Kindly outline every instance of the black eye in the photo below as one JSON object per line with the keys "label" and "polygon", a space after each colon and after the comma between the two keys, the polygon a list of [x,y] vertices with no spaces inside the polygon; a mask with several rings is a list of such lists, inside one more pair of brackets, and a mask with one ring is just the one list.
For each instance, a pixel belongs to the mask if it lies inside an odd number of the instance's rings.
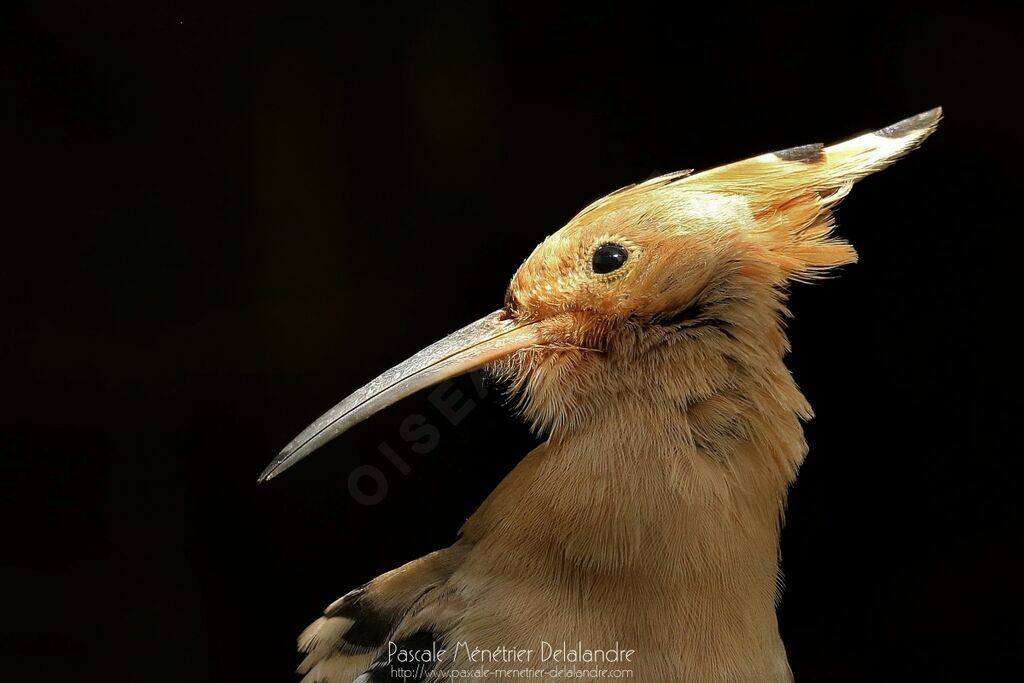
{"label": "black eye", "polygon": [[616,270],[622,266],[626,261],[628,257],[628,251],[622,246],[615,244],[604,244],[597,248],[594,253],[592,259],[592,269],[595,274],[605,274]]}

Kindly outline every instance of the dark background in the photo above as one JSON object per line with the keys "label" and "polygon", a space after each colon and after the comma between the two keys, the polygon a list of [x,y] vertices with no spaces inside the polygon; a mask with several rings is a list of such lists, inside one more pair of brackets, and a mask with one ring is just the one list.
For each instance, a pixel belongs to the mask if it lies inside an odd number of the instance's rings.
{"label": "dark background", "polygon": [[[500,306],[506,281],[535,244],[595,197],[658,171],[707,167],[777,148],[846,137],[942,104],[947,118],[924,147],[891,169],[861,182],[839,212],[841,232],[856,244],[863,260],[831,281],[794,291],[791,368],[820,416],[806,428],[812,451],[791,497],[783,550],[787,589],[780,610],[781,628],[798,681],[987,679],[1021,652],[1021,474],[1016,393],[1020,218],[1012,202],[1021,182],[1020,13],[995,5],[803,3],[785,7],[679,3],[662,10],[594,3],[570,9],[530,3],[378,6],[96,2],[5,9],[3,138],[2,354],[2,670],[5,680],[290,681],[295,636],[328,602],[367,579],[453,540],[460,524],[534,442],[493,390],[458,427],[448,426],[421,394],[364,423],[270,485],[256,486],[256,476],[284,443],[351,389],[449,331]],[[376,507],[362,507],[347,494],[347,475],[359,463],[376,463],[388,475],[389,493]],[[397,425],[419,412],[441,427],[441,444],[429,457],[410,454]],[[375,451],[385,440],[413,466],[403,477]]]}

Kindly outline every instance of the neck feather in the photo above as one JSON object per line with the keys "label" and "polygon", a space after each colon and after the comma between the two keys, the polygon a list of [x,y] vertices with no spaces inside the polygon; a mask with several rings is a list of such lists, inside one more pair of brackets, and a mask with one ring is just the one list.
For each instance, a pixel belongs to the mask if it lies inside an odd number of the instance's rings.
{"label": "neck feather", "polygon": [[615,356],[615,348],[601,361],[611,393],[607,400],[592,401],[565,421],[505,479],[463,528],[464,540],[482,548],[488,572],[509,576],[549,576],[556,585],[575,585],[592,601],[607,600],[606,608],[661,614],[669,633],[699,633],[687,658],[710,671],[733,671],[741,678],[747,665],[785,672],[785,657],[775,620],[780,525],[787,490],[806,451],[800,420],[810,417],[810,409],[782,362],[787,341],[773,318],[755,334],[739,326],[707,329],[674,343],[630,344],[630,355]]}

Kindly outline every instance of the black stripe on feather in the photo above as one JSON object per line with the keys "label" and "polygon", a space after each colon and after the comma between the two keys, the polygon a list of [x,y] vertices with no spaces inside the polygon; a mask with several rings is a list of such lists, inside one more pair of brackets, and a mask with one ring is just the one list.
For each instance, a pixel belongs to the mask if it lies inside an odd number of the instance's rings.
{"label": "black stripe on feather", "polygon": [[326,617],[344,617],[354,621],[343,637],[346,645],[354,651],[364,651],[378,648],[384,644],[402,614],[396,611],[389,613],[377,608],[367,594],[366,586],[354,590],[344,597],[339,604],[325,613]]}

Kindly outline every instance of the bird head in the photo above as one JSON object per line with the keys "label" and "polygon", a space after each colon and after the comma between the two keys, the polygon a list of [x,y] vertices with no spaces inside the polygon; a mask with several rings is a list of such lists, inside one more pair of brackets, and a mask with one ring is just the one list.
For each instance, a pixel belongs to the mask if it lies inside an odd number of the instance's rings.
{"label": "bird head", "polygon": [[549,430],[577,421],[613,397],[658,381],[659,362],[691,367],[692,383],[708,382],[717,352],[738,347],[755,356],[766,344],[780,348],[786,345],[780,326],[786,289],[791,282],[812,280],[834,268],[856,261],[854,248],[833,234],[832,210],[858,180],[891,164],[932,134],[942,114],[936,108],[882,129],[830,146],[814,144],[768,153],[696,174],[683,170],[618,190],[594,202],[539,245],[512,277],[503,308],[452,334],[387,371],[331,409],[286,446],[259,478],[268,480],[353,425],[407,395],[461,373],[489,366],[523,398],[522,407],[535,426]]}

